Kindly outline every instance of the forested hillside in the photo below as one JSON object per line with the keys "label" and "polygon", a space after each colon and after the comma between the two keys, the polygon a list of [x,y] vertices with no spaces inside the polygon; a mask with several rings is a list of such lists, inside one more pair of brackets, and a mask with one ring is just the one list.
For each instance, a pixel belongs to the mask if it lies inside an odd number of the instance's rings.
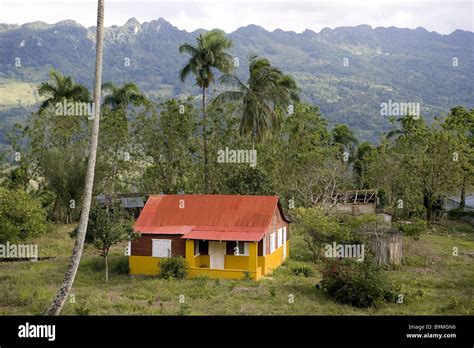
{"label": "forested hillside", "polygon": [[[299,33],[276,30],[272,32],[251,24],[227,35],[234,43],[229,52],[239,60],[236,74],[245,80],[248,76],[248,55],[255,54],[267,57],[272,63],[293,76],[301,90],[300,95],[304,101],[320,106],[322,113],[331,123],[347,123],[363,139],[376,141],[380,133],[390,128],[387,116],[380,116],[380,103],[389,101],[420,103],[421,113],[429,118],[449,111],[454,105],[473,106],[474,94],[472,83],[474,76],[474,33],[458,30],[449,35],[442,35],[419,28],[414,30],[397,28],[372,28],[366,25],[325,29],[318,33],[309,30]],[[72,21],[63,21],[52,25],[40,22],[31,23],[20,26],[0,24],[0,142],[5,142],[3,130],[19,119],[24,119],[32,111],[28,106],[38,101],[32,86],[47,79],[51,67],[64,74],[73,76],[76,81],[90,87],[92,83],[95,28],[86,28]],[[187,59],[177,51],[181,42],[193,42],[199,33],[180,30],[161,18],[150,22],[140,23],[132,17],[125,25],[106,28],[104,67],[104,80],[114,82],[133,81],[149,96],[174,96],[197,93],[192,81],[180,82],[178,74]],[[217,93],[211,89],[210,94]]]}

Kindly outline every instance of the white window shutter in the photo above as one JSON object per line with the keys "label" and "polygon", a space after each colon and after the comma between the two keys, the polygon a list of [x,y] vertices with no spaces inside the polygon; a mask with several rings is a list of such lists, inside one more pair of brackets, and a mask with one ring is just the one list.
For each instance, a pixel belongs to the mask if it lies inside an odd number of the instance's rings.
{"label": "white window shutter", "polygon": [[163,257],[161,258],[170,257],[171,255],[171,240],[161,239],[153,239],[152,242],[152,256],[155,257]]}
{"label": "white window shutter", "polygon": [[163,257],[171,257],[171,240],[163,240],[164,250]]}

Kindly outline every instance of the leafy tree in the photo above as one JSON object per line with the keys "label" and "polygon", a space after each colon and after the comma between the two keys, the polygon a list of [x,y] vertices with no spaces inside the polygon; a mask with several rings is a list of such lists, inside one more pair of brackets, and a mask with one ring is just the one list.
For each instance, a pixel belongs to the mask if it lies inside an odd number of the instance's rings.
{"label": "leafy tree", "polygon": [[[91,244],[99,251],[99,255],[104,258],[105,268],[105,280],[109,281],[109,271],[108,256],[111,247],[126,240],[134,239],[136,236],[133,232],[132,220],[126,212],[120,209],[110,208],[96,204],[91,210],[85,241],[87,244]],[[77,228],[73,235],[77,235]]]}
{"label": "leafy tree", "polygon": [[253,168],[246,165],[245,167],[240,166],[238,169],[234,171],[234,174],[227,179],[228,192],[231,194],[248,195],[270,195],[274,194],[271,183],[269,179],[261,170],[257,168]]}
{"label": "leafy tree", "polygon": [[190,59],[180,72],[180,79],[184,82],[189,74],[193,74],[195,77],[196,85],[202,89],[202,113],[203,117],[202,130],[204,157],[204,183],[205,193],[209,192],[208,171],[207,127],[206,112],[206,91],[214,81],[214,69],[226,73],[230,73],[233,68],[232,60],[230,54],[225,51],[231,47],[231,41],[225,37],[224,32],[219,30],[214,30],[198,36],[196,46],[186,43],[180,46],[179,51],[190,55]]}
{"label": "leafy tree", "polygon": [[320,259],[324,244],[334,242],[341,243],[350,240],[351,236],[348,229],[343,228],[335,216],[327,215],[321,209],[315,208],[297,208],[296,219],[298,230],[301,234],[306,245],[313,255],[313,261],[315,262]]}
{"label": "leafy tree", "polygon": [[9,190],[0,186],[0,243],[8,242],[13,243],[35,237],[45,232],[47,227],[46,222],[46,215],[40,204],[27,193],[22,190]]}
{"label": "leafy tree", "polygon": [[458,142],[458,148],[453,154],[461,164],[462,170],[462,174],[460,194],[460,204],[459,208],[463,211],[465,204],[466,190],[474,185],[474,108],[469,111],[462,107],[456,107],[451,109],[450,113],[443,123],[443,128],[454,134]]}
{"label": "leafy tree", "polygon": [[135,185],[128,180],[130,176],[130,171],[134,170],[134,162],[131,154],[133,146],[131,144],[131,136],[129,128],[129,118],[131,118],[136,110],[140,110],[147,109],[150,103],[145,97],[134,83],[129,82],[120,87],[118,87],[111,83],[104,84],[103,87],[108,93],[104,98],[101,123],[101,130],[99,138],[98,161],[96,168],[95,192],[100,193],[112,193],[125,191],[135,189]]}
{"label": "leafy tree", "polygon": [[362,142],[357,148],[353,165],[355,183],[359,189],[369,189],[370,185],[366,179],[368,168],[375,157],[376,153],[376,149],[372,145],[367,142]]}
{"label": "leafy tree", "polygon": [[[53,192],[55,197],[50,213],[50,217],[58,221],[71,222],[74,217],[72,207],[80,205],[82,197],[82,190],[84,183],[80,181],[84,174],[87,153],[85,152],[88,127],[87,122],[87,116],[63,116],[55,115],[51,109],[46,109],[41,112],[33,114],[30,121],[24,126],[18,125],[8,136],[12,149],[20,155],[20,161],[14,163],[14,168],[8,180],[14,185],[21,188],[35,196],[45,195],[45,191]],[[70,200],[74,200],[72,206]]]}
{"label": "leafy tree", "polygon": [[237,90],[226,91],[218,95],[213,102],[217,103],[238,102],[242,103],[242,116],[240,126],[240,133],[244,135],[251,134],[252,139],[261,140],[271,130],[275,131],[279,129],[281,121],[275,108],[279,107],[286,110],[292,101],[298,101],[297,86],[294,80],[291,76],[283,74],[279,69],[271,65],[269,59],[252,56],[249,59],[249,78],[247,84],[243,83],[235,74],[224,74],[221,78],[221,82],[230,86],[234,86]]}
{"label": "leafy tree", "polygon": [[202,170],[201,164],[198,160],[197,144],[195,140],[197,117],[196,112],[191,99],[180,101],[172,99],[158,105],[158,110],[139,112],[133,124],[133,141],[135,145],[132,154],[143,167],[143,172],[138,179],[140,183],[140,190],[151,192],[176,193],[180,191],[195,192],[199,189],[198,177]]}
{"label": "leafy tree", "polygon": [[401,129],[397,137],[390,141],[384,141],[378,149],[377,154],[369,170],[368,170],[372,187],[383,189],[388,193],[390,202],[397,213],[402,208],[406,214],[413,213],[420,215],[420,205],[424,211],[427,222],[431,223],[435,217],[434,213],[442,197],[460,185],[462,174],[461,161],[455,161],[453,155],[459,147],[459,142],[453,134],[445,130],[437,124],[427,126],[422,118],[418,119],[409,117],[405,119],[400,119]]}

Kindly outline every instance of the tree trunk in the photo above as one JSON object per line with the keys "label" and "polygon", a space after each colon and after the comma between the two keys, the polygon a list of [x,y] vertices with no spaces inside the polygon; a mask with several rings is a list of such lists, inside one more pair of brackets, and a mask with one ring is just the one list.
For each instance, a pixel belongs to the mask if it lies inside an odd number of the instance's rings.
{"label": "tree trunk", "polygon": [[104,258],[105,260],[105,281],[108,282],[109,278],[108,262],[108,257],[106,254]]}
{"label": "tree trunk", "polygon": [[426,207],[427,211],[427,223],[430,225],[432,221],[433,217],[433,204],[431,200],[429,200]]}
{"label": "tree trunk", "polygon": [[465,206],[465,198],[466,192],[465,194],[466,188],[466,180],[467,178],[465,174],[463,177],[463,178],[461,190],[461,194],[460,199],[459,209],[464,210]]}
{"label": "tree trunk", "polygon": [[203,87],[203,97],[202,101],[203,117],[203,137],[204,159],[204,187],[205,193],[209,193],[209,176],[208,159],[207,138],[207,129],[206,108],[206,87]]}
{"label": "tree trunk", "polygon": [[94,118],[89,153],[88,163],[85,181],[84,196],[76,241],[64,281],[50,307],[46,310],[45,315],[56,315],[60,314],[74,281],[79,266],[84,244],[91,204],[97,151],[100,120],[100,106],[103,50],[103,34],[104,12],[104,0],[98,0],[96,42],[96,61],[95,66],[94,89],[93,93],[94,97]]}

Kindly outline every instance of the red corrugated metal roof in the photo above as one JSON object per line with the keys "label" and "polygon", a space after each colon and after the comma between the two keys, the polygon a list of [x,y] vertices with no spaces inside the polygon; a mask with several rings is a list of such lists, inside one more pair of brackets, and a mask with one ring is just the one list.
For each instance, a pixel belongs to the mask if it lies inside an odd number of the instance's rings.
{"label": "red corrugated metal roof", "polygon": [[225,231],[203,231],[195,230],[197,231],[192,231],[184,235],[182,238],[187,239],[205,240],[218,241],[258,241],[262,239],[265,232],[247,232]]}
{"label": "red corrugated metal roof", "polygon": [[277,196],[250,196],[228,195],[159,195],[150,196],[135,225],[135,231],[143,233],[166,234],[184,234],[183,238],[211,240],[231,240],[254,241],[260,240],[271,222],[275,209],[280,209]]}
{"label": "red corrugated metal roof", "polygon": [[185,234],[193,230],[194,226],[139,226],[135,225],[135,230],[136,232],[152,234],[169,234],[173,235],[180,234]]}

